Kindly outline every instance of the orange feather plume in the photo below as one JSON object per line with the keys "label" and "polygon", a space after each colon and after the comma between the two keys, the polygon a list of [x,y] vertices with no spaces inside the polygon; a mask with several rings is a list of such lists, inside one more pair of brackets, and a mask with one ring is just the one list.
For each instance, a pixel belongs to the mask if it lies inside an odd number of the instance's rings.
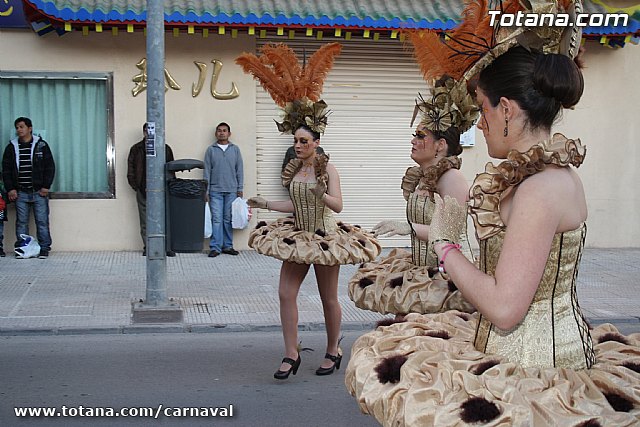
{"label": "orange feather plume", "polygon": [[275,75],[282,79],[282,88],[284,92],[281,96],[290,100],[296,91],[296,83],[301,72],[301,68],[297,57],[294,51],[284,44],[277,46],[268,44],[263,47],[262,52],[262,64],[269,64],[273,67],[273,71]]}
{"label": "orange feather plume", "polygon": [[241,66],[244,72],[252,74],[260,83],[263,88],[269,93],[277,105],[283,107],[288,101],[287,95],[288,91],[284,80],[274,73],[273,69],[263,62],[259,58],[252,54],[244,53],[236,59],[236,63]]}
{"label": "orange feather plume", "polygon": [[[446,39],[435,33],[431,32],[411,30],[406,33],[414,48],[414,54],[420,66],[425,79],[430,80],[446,74],[457,80],[461,79],[466,71],[482,56],[495,46],[495,32],[497,28],[490,25],[491,17],[488,13],[489,5],[487,0],[472,0],[467,3],[462,14],[462,21],[460,25],[446,35]],[[501,2],[501,12],[512,14],[524,9],[518,0],[506,0]]]}
{"label": "orange feather plume", "polygon": [[293,50],[284,44],[268,44],[264,46],[260,57],[249,53],[244,53],[237,58],[235,62],[242,67],[244,72],[251,74],[259,81],[262,86],[271,96],[277,105],[284,107],[288,102],[306,97],[315,102],[319,100],[324,81],[333,64],[335,58],[341,51],[341,45],[337,43],[328,44],[323,46],[311,56],[307,65],[303,68],[300,64],[297,56]]}
{"label": "orange feather plume", "polygon": [[559,0],[558,3],[560,6],[561,11],[565,12],[569,10],[571,8],[573,0]]}
{"label": "orange feather plume", "polygon": [[322,46],[311,56],[302,74],[296,94],[298,98],[305,96],[314,102],[319,100],[322,92],[324,82],[333,65],[335,59],[341,52],[342,46],[338,43],[331,43]]}

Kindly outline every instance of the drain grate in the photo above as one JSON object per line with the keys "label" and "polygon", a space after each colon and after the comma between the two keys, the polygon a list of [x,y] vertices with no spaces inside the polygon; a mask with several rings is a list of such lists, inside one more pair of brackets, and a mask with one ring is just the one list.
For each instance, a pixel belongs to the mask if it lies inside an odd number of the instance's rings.
{"label": "drain grate", "polygon": [[197,313],[202,313],[211,314],[208,303],[193,303],[194,307]]}

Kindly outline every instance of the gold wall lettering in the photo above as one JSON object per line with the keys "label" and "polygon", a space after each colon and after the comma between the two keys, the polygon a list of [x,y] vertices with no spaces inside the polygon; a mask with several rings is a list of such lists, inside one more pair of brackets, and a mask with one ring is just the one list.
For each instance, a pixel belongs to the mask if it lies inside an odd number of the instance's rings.
{"label": "gold wall lettering", "polygon": [[199,69],[199,73],[198,82],[192,84],[192,97],[198,96],[204,84],[206,76],[206,72],[207,64],[198,61],[194,61],[194,63],[197,67]]}
{"label": "gold wall lettering", "polygon": [[[140,73],[134,76],[132,80],[137,85],[132,89],[132,93],[134,97],[136,96],[147,88],[147,81],[148,79],[146,66],[147,62],[146,58],[142,58],[135,66],[140,70]],[[177,90],[182,89],[175,79],[171,75],[166,68],[164,68],[165,84],[165,93],[168,89]]]}
{"label": "gold wall lettering", "polygon": [[[211,94],[215,99],[224,100],[233,99],[239,97],[239,91],[235,82],[231,82],[231,90],[226,93],[221,93],[216,90],[218,79],[223,67],[222,60],[212,59],[213,68],[210,89]],[[132,80],[136,85],[132,90],[133,97],[136,96],[147,88],[147,79],[148,79],[146,67],[147,61],[143,58],[135,65],[141,72],[134,76]],[[192,97],[197,97],[200,93],[205,83],[207,71],[207,64],[199,61],[193,61],[199,72],[197,82],[192,84]],[[165,92],[169,89],[178,90],[182,88],[166,69],[164,69],[165,79]]]}
{"label": "gold wall lettering", "polygon": [[[221,71],[223,67],[223,63],[216,59],[210,61],[214,64],[210,90],[212,95],[215,99],[224,100],[234,99],[239,96],[239,91],[234,81],[232,83],[232,87],[230,91],[226,93],[221,93],[216,90],[217,82]],[[207,64],[197,61],[193,61],[199,71],[198,83],[192,83],[192,97],[198,96],[203,88],[206,77]]]}
{"label": "gold wall lettering", "polygon": [[[13,6],[10,6],[9,8],[3,11],[0,11],[0,16],[10,16],[13,12]],[[9,0],[3,0],[6,6],[7,5],[9,4]]]}
{"label": "gold wall lettering", "polygon": [[215,99],[226,100],[235,98],[239,96],[239,91],[235,83],[236,82],[232,82],[232,88],[230,92],[226,93],[219,93],[215,89],[220,72],[222,69],[223,65],[221,61],[215,59],[211,61],[214,65],[214,67],[211,84],[211,94]]}

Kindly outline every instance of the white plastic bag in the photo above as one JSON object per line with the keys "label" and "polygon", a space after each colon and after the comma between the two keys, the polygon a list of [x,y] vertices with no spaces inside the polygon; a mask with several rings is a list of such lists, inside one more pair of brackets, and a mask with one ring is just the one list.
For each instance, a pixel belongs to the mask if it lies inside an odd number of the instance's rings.
{"label": "white plastic bag", "polygon": [[210,238],[212,233],[212,219],[211,215],[210,206],[208,202],[206,202],[205,205],[204,226],[204,237],[206,238]]}
{"label": "white plastic bag", "polygon": [[248,226],[251,215],[249,207],[245,199],[240,198],[242,197],[237,197],[232,204],[232,229],[243,229]]}
{"label": "white plastic bag", "polygon": [[36,239],[29,235],[20,234],[21,242],[19,247],[15,248],[16,258],[20,259],[24,259],[38,257],[40,253],[40,246]]}

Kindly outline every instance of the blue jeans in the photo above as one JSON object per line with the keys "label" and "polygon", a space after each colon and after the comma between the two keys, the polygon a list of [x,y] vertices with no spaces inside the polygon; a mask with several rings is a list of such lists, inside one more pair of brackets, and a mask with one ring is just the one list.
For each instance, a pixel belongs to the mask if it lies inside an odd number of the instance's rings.
{"label": "blue jeans", "polygon": [[37,191],[31,192],[18,191],[18,197],[15,202],[16,206],[16,238],[18,243],[21,239],[19,234],[25,234],[29,235],[29,225],[30,207],[33,207],[34,216],[36,225],[37,237],[38,242],[42,250],[50,251],[52,242],[49,227],[49,198],[40,196]]}
{"label": "blue jeans", "polygon": [[232,203],[237,197],[237,193],[225,192],[209,192],[209,200],[212,222],[212,234],[210,240],[210,250],[214,250],[219,252],[223,249],[233,248],[232,212]]}

